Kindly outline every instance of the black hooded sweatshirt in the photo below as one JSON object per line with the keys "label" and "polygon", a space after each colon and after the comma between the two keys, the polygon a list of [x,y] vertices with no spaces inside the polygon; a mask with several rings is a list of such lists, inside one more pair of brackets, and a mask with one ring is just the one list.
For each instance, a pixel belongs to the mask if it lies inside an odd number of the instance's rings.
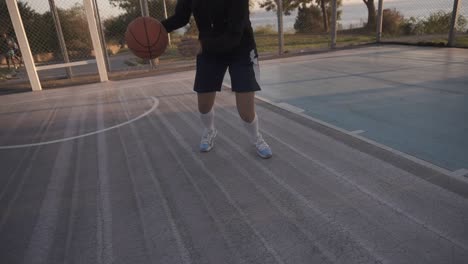
{"label": "black hooded sweatshirt", "polygon": [[235,54],[249,52],[256,47],[252,28],[249,16],[249,0],[178,0],[176,6],[175,14],[162,22],[167,31],[170,32],[188,24],[191,15],[193,14],[199,31],[199,37],[202,47],[202,52],[206,54],[213,54],[226,53]]}

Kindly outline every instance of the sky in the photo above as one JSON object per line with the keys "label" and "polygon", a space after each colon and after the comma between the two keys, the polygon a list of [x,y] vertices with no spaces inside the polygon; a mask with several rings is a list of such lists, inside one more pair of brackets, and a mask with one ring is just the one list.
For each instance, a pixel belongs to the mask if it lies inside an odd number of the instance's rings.
{"label": "sky", "polygon": [[[48,9],[48,0],[19,0],[25,2],[26,2],[34,9],[40,11],[38,12],[42,12]],[[101,10],[106,14],[107,13],[112,14],[112,10],[116,9],[111,7],[108,0],[98,0],[98,6],[99,4]],[[55,0],[57,6],[66,8],[71,6],[76,3],[82,3],[82,0]],[[343,4],[363,4],[363,0],[343,0]],[[253,11],[256,11],[261,10],[257,4]],[[385,0],[385,2],[390,2],[396,0]],[[253,0],[257,2],[257,3],[261,1],[262,0]],[[375,1],[378,2],[378,0]]]}
{"label": "sky", "polygon": [[[358,4],[363,4],[363,1],[361,0],[343,0],[343,4],[355,4],[360,3]],[[257,10],[261,9],[260,8],[257,3],[255,9],[254,7],[254,11]],[[253,0],[258,3],[258,2],[261,2],[261,0]],[[393,0],[383,0],[386,1],[395,1]],[[376,0],[376,4],[378,1],[379,0]]]}
{"label": "sky", "polygon": [[[111,16],[117,16],[121,11],[119,8],[113,7],[109,4],[109,0],[97,0],[99,8],[101,19],[104,19]],[[41,13],[48,11],[49,7],[48,0],[18,0],[26,3],[30,6],[37,11]],[[365,7],[362,0],[343,0],[343,5],[342,9],[350,8],[354,9],[359,8],[365,10]],[[83,0],[55,0],[57,7],[62,8],[68,8],[78,3],[78,4],[82,5]],[[395,3],[400,2],[410,2],[413,4],[418,4],[423,3],[428,0],[384,0],[384,5],[393,2]],[[253,11],[258,13],[262,10],[257,4]],[[263,0],[255,0],[257,3]],[[378,0],[375,0],[376,4],[378,3]],[[440,0],[432,0],[435,1],[442,1]],[[444,0],[447,1],[453,1],[451,0]]]}

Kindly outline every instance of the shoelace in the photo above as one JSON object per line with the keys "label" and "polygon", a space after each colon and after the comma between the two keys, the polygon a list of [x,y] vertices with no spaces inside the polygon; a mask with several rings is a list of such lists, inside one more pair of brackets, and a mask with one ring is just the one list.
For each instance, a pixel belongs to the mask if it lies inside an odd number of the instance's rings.
{"label": "shoelace", "polygon": [[210,142],[210,140],[212,136],[213,132],[208,131],[204,131],[203,135],[202,136],[201,143],[204,143],[209,144]]}
{"label": "shoelace", "polygon": [[260,135],[257,139],[256,145],[257,149],[260,149],[258,150],[262,151],[269,148],[269,146]]}

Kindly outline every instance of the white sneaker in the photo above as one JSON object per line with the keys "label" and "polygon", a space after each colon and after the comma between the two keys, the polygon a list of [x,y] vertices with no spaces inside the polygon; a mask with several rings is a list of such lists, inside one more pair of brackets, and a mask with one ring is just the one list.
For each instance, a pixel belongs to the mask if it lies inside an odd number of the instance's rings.
{"label": "white sneaker", "polygon": [[210,130],[212,129],[205,129],[202,136],[200,144],[200,151],[203,152],[209,152],[214,146],[214,140],[217,134],[217,130],[216,129]]}
{"label": "white sneaker", "polygon": [[272,151],[268,144],[266,143],[261,134],[260,133],[257,137],[255,144],[256,150],[257,150],[257,154],[262,158],[267,159],[272,157]]}

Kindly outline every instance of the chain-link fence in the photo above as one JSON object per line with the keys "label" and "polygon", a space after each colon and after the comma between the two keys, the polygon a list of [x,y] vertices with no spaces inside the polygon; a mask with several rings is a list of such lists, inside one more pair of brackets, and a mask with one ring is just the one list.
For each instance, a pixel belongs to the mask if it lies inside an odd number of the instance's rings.
{"label": "chain-link fence", "polygon": [[[454,0],[415,0],[411,1],[403,0],[398,0],[394,1],[384,1],[382,32],[382,41],[387,42],[398,42],[419,44],[445,46],[448,42],[448,38],[450,31],[452,19],[452,15],[454,4]],[[457,33],[466,32],[467,28],[467,22],[466,18],[463,14],[459,14],[456,26]]]}
{"label": "chain-link fence", "polygon": [[375,21],[376,17],[375,14],[369,14],[369,9],[376,10],[376,3],[371,1],[371,2],[366,3],[362,1],[345,1],[339,4],[337,26],[338,24],[337,39],[337,46],[339,47],[363,44],[375,42],[376,30]]}
{"label": "chain-link fence", "polygon": [[[295,53],[317,49],[323,49],[375,42],[377,34],[376,30],[379,19],[379,0],[336,0],[337,14],[334,22],[333,0],[251,0],[251,20],[254,30],[260,56],[282,53]],[[36,65],[40,66],[95,59],[82,0],[18,0],[19,7]],[[174,14],[177,0],[92,0],[95,6],[98,29],[105,52],[107,67],[111,74],[126,71],[150,70],[194,64],[193,58],[183,58],[177,51],[177,44],[182,36],[187,35],[196,36],[197,30],[193,18],[187,26],[170,34],[170,45],[165,53],[157,60],[151,62],[136,57],[127,49],[124,36],[128,24],[138,16],[149,15],[161,20]],[[448,41],[454,5],[454,1],[459,3],[455,42],[458,47],[468,47],[468,5],[460,0],[384,0],[383,7],[382,42],[417,43],[446,45]],[[92,63],[80,66],[40,71],[40,76],[55,78],[59,76],[75,76],[83,74],[97,74],[96,65]],[[14,40],[14,32],[4,0],[0,0],[0,33],[5,33]],[[0,80],[7,70],[5,42],[2,37],[2,56],[0,56]],[[332,33],[336,21],[336,36]],[[278,3],[283,3],[278,13]],[[282,21],[281,28],[278,21]]]}
{"label": "chain-link fence", "polygon": [[[87,21],[83,6],[83,2],[79,0],[20,0],[18,4],[23,23],[29,42],[33,58],[42,79],[59,78],[66,76],[70,77],[87,74],[96,73],[96,66],[94,65],[63,68],[45,69],[44,67],[56,64],[67,63],[93,59],[94,55]],[[0,11],[2,19],[0,21],[0,31],[5,32],[17,43],[14,32],[6,6],[5,1],[1,1]],[[27,78],[24,70],[17,70],[8,74],[12,79]],[[8,57],[4,53],[3,60],[7,61]],[[17,55],[22,55],[19,51]],[[76,67],[76,71],[72,70]]]}
{"label": "chain-link fence", "polygon": [[[285,53],[306,51],[312,49],[329,47],[330,43],[330,38],[328,33],[330,29],[331,19],[331,1],[314,0],[300,3],[299,1],[283,1],[282,12],[282,29],[284,36],[283,46],[280,51]],[[255,3],[257,4],[252,6],[251,19],[254,30],[259,52],[265,54],[278,53],[279,49],[279,39],[278,34],[279,30],[278,24],[279,22],[277,5],[276,1],[270,0],[262,0]]]}
{"label": "chain-link fence", "polygon": [[[259,52],[264,54],[269,53],[278,52],[278,18],[275,10],[267,11],[258,9],[251,12],[250,16],[256,39]],[[283,23],[286,34],[293,32],[293,21],[291,21],[290,16],[285,16],[284,19],[284,23]]]}
{"label": "chain-link fence", "polygon": [[[96,0],[97,9],[97,13],[100,23],[100,30],[107,53],[106,61],[110,72],[117,72],[135,70],[147,70],[157,68],[158,60],[153,61],[144,60],[136,57],[127,49],[124,37],[127,26],[131,21],[140,16],[151,16],[161,21],[167,17],[173,15],[175,11],[176,0]],[[180,38],[181,33],[178,31],[170,34],[170,44],[167,50],[159,59],[160,60],[168,61],[184,59],[177,54],[176,46],[174,45]]]}
{"label": "chain-link fence", "polygon": [[106,50],[105,54],[107,65],[109,71],[118,71],[133,66],[138,66],[138,62],[132,64],[135,58],[128,50],[125,45],[125,41],[124,37],[127,26],[132,20],[142,15],[142,9],[138,0],[125,2],[123,1],[105,0],[107,1],[95,1],[96,5],[96,11],[98,19],[99,33],[100,33],[103,45]]}
{"label": "chain-link fence", "polygon": [[459,4],[460,5],[459,10],[459,16],[457,20],[459,21],[458,23],[455,41],[455,46],[458,47],[468,48],[468,3],[466,0],[464,1],[460,1]]}

